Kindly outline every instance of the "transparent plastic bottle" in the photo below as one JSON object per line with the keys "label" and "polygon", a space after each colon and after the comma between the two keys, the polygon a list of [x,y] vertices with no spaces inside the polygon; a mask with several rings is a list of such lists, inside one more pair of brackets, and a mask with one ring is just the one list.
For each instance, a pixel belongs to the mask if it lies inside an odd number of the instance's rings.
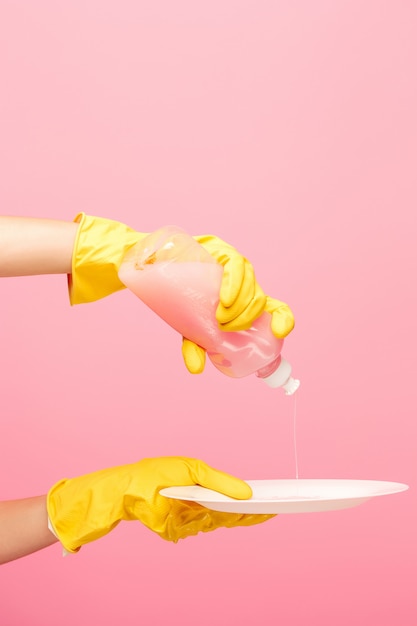
{"label": "transparent plastic bottle", "polygon": [[214,366],[224,374],[234,378],[239,378],[255,374],[273,388],[282,387],[287,395],[294,394],[300,382],[291,377],[291,366],[281,355],[283,340],[275,337],[271,330],[271,315],[266,312],[256,319],[249,331],[220,331],[215,317],[223,271],[223,267],[192,237],[179,227],[166,226],[145,237],[129,250],[119,269],[119,278],[134,294],[160,317],[183,336],[203,347]]}

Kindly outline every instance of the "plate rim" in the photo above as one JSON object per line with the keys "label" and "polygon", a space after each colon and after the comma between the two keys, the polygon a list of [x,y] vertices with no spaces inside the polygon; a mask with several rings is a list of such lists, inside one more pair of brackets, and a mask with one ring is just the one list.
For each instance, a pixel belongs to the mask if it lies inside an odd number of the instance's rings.
{"label": "plate rim", "polygon": [[[386,485],[387,489],[381,491],[377,493],[359,494],[343,494],[336,498],[329,497],[310,499],[311,498],[302,497],[289,500],[284,498],[269,500],[267,498],[259,499],[258,498],[240,499],[233,498],[209,488],[196,484],[192,485],[172,486],[163,488],[159,491],[160,495],[172,499],[188,501],[193,501],[203,505],[208,504],[218,504],[251,502],[253,504],[263,503],[264,504],[293,504],[311,502],[337,502],[349,500],[368,500],[372,498],[383,496],[392,495],[406,491],[410,488],[408,484],[396,481],[390,481],[374,479],[334,478],[285,478],[281,479],[251,479],[245,480],[252,488],[260,483],[277,482],[287,483],[292,481],[294,484],[301,483],[315,483],[319,482],[324,483],[366,483],[378,485]],[[193,489],[199,487],[199,492],[196,496],[174,495],[177,489]],[[221,499],[204,499],[204,492],[221,495]],[[387,486],[392,485],[390,490]],[[398,488],[393,489],[394,486]]]}

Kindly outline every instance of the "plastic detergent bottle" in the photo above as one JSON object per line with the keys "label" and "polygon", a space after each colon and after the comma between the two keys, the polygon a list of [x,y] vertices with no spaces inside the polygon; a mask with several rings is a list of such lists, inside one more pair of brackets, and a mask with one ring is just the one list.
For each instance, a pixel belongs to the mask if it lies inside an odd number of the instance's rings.
{"label": "plastic detergent bottle", "polygon": [[273,388],[282,387],[287,395],[292,395],[299,386],[299,381],[291,378],[291,366],[281,355],[283,340],[275,337],[271,330],[271,315],[265,312],[254,321],[251,329],[240,331],[223,331],[219,329],[215,314],[218,303],[223,267],[192,237],[179,227],[166,226],[143,238],[128,251],[119,269],[119,278],[137,297],[180,334],[205,349],[208,357],[215,367],[224,374],[234,378],[239,378],[255,374]]}

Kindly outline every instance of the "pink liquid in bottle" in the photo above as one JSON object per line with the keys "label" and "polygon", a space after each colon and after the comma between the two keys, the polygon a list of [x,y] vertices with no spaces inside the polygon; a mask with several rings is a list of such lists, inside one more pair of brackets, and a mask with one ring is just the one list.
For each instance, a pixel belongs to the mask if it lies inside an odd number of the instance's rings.
{"label": "pink liquid in bottle", "polygon": [[[249,330],[230,332],[220,330],[215,315],[219,297],[223,268],[200,244],[181,229],[174,227],[165,227],[144,238],[128,252],[119,270],[119,278],[128,288],[160,317],[183,336],[204,348],[212,364],[224,374],[234,378],[239,378],[254,374],[266,379],[281,367],[281,351],[284,341],[275,337],[271,330],[271,315],[265,312],[255,321]],[[298,382],[290,378],[291,369],[286,362],[288,372],[284,376],[283,384],[291,380],[294,384],[288,386],[285,393],[293,393]]]}

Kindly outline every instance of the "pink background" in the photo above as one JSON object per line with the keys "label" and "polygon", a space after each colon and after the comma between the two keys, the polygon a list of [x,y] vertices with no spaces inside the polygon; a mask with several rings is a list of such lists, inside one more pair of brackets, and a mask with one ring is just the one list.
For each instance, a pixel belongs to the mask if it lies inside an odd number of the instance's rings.
{"label": "pink background", "polygon": [[[72,219],[79,210],[120,220],[144,232],[172,222],[194,234],[212,232],[233,244],[251,260],[266,292],[291,304],[298,322],[283,351],[302,381],[297,403],[299,477],[382,479],[409,483],[408,493],[376,499],[350,511],[279,517],[261,526],[203,534],[175,545],[164,542],[139,524],[124,524],[74,557],[62,558],[59,545],[0,568],[0,621],[3,626],[74,624],[241,624],[409,625],[417,623],[416,467],[416,109],[416,4],[412,1],[175,1],[2,1],[0,5],[1,146],[0,206],[3,214]],[[295,477],[291,400],[254,379],[230,381],[209,365],[203,375],[191,378],[181,361],[180,338],[127,291],[90,305],[69,307],[64,276],[1,280],[1,498],[14,498],[44,493],[58,479],[149,456],[183,454],[197,457],[245,479]]]}

